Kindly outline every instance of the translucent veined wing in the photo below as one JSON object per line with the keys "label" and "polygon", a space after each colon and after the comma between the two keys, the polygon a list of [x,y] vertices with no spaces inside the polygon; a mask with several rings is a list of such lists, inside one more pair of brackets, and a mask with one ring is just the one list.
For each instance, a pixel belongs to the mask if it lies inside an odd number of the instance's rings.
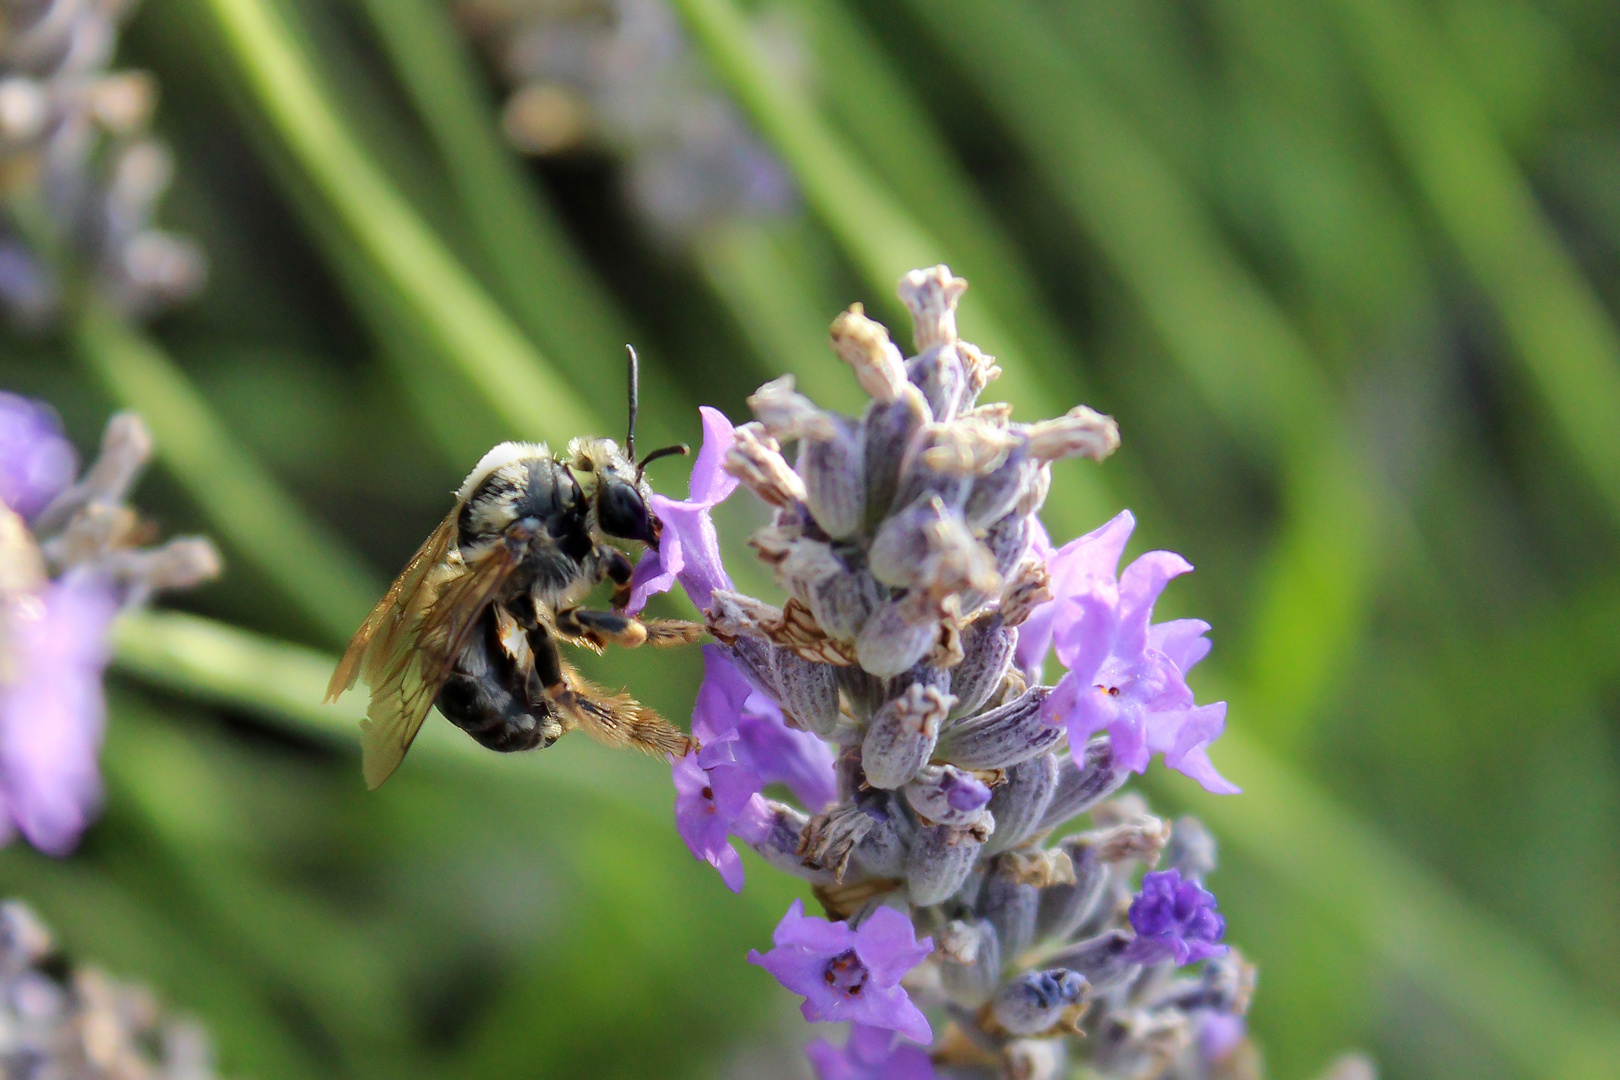
{"label": "translucent veined wing", "polygon": [[354,634],[329,683],[326,701],[333,702],[364,674],[369,684],[375,686],[374,675],[397,656],[402,645],[412,637],[410,631],[432,599],[431,592],[425,592],[434,573],[444,565],[455,534],[454,510],[424,542]]}
{"label": "translucent veined wing", "polygon": [[517,554],[505,544],[497,544],[473,565],[456,565],[428,578],[431,594],[400,650],[373,676],[369,656],[364,673],[373,690],[366,720],[362,722],[362,764],[367,786],[374,790],[397,769],[459,657],[467,647],[483,613],[498,596],[518,562]]}

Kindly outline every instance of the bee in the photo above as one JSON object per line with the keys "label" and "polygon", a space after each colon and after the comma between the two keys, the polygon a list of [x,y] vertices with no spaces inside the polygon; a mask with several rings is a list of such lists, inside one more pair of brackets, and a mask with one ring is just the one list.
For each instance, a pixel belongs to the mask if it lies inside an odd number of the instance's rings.
{"label": "bee", "polygon": [[[559,641],[601,652],[606,646],[673,645],[695,642],[705,632],[702,625],[681,620],[642,620],[623,613],[630,597],[631,562],[608,538],[657,546],[661,525],[649,510],[645,465],[662,456],[688,453],[686,445],[660,448],[635,461],[634,438],[638,401],[638,368],[635,350],[629,349],[629,430],[623,449],[608,438],[577,438],[560,458],[542,444],[506,442],[488,451],[460,485],[451,511],[415,554],[351,640],[329,683],[328,702],[364,679],[372,693],[362,725],[363,775],[374,790],[396,770],[432,707],[483,745],[503,753],[547,747],[576,727],[609,745],[683,757],[693,745],[688,736],[627,694],[610,694],[586,681],[560,656]],[[580,603],[605,579],[613,582],[612,612],[582,608]]]}

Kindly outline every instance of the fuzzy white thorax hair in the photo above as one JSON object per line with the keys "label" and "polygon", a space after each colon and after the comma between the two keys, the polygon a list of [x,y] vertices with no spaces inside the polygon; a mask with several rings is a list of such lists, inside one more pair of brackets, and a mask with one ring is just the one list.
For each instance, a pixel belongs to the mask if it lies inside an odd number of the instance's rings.
{"label": "fuzzy white thorax hair", "polygon": [[543,443],[512,442],[502,442],[486,452],[463,482],[456,494],[458,502],[465,502],[484,479],[497,470],[516,461],[534,457],[550,457],[549,448]]}

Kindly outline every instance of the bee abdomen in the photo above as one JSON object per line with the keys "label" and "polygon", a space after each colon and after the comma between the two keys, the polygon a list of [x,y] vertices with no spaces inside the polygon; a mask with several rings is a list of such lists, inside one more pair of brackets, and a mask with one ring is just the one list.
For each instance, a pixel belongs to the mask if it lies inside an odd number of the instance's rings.
{"label": "bee abdomen", "polygon": [[492,610],[484,615],[482,632],[474,635],[435,699],[439,712],[485,747],[502,753],[549,747],[565,730],[542,695],[527,694],[527,679],[501,650],[496,635],[495,621]]}

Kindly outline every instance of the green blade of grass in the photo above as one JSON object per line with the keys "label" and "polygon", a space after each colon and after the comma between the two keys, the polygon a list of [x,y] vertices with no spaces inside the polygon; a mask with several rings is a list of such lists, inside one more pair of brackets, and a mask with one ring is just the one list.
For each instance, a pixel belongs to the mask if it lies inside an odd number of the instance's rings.
{"label": "green blade of grass", "polygon": [[1570,448],[1605,499],[1611,516],[1620,523],[1620,335],[1589,283],[1581,275],[1493,127],[1485,109],[1454,70],[1440,38],[1424,25],[1421,15],[1400,0],[1342,0],[1336,5],[1354,53],[1410,170],[1471,272],[1493,301],[1524,368]]}
{"label": "green blade of grass", "polygon": [[1588,1001],[1540,951],[1456,894],[1444,881],[1400,852],[1394,845],[1300,775],[1237,732],[1229,731],[1218,744],[1222,770],[1245,788],[1235,797],[1194,796],[1193,808],[1223,839],[1284,883],[1329,910],[1388,963],[1471,1023],[1479,1037],[1493,1042],[1528,1075],[1554,1080],[1600,1080],[1613,1075],[1614,1062],[1620,1058],[1620,1020]]}
{"label": "green blade of grass", "polygon": [[120,402],[140,413],[153,431],[160,459],[187,490],[229,548],[244,555],[274,581],[330,643],[344,642],[381,592],[381,583],[334,532],[310,516],[249,452],[239,445],[186,376],[158,346],[111,313],[90,305],[74,323],[74,339],[81,357]]}
{"label": "green blade of grass", "polygon": [[[894,313],[893,290],[900,276],[912,269],[947,261],[953,253],[916,223],[836,136],[807,99],[755,49],[743,17],[729,0],[676,0],[709,61],[792,172],[810,202],[874,292],[866,301],[869,308]],[[984,300],[968,297],[960,315],[964,336],[1006,358],[1004,375],[993,391],[1030,417],[1053,412],[1058,396],[1042,385],[1038,372],[1025,362],[1029,350],[1020,347],[1016,327]],[[1083,533],[1117,509],[1102,480],[1082,467],[1060,468],[1046,514],[1059,532]]]}
{"label": "green blade of grass", "polygon": [[[624,393],[620,381],[601,377],[640,335],[593,276],[497,129],[495,104],[489,100],[465,37],[444,5],[426,0],[360,0],[435,147],[457,195],[457,202],[515,318],[601,416],[614,417],[622,413]],[[655,354],[643,359],[643,400],[660,404],[642,417],[649,446],[675,441],[677,429],[665,418],[693,407]]]}
{"label": "green blade of grass", "polygon": [[216,21],[223,40],[257,102],[298,163],[384,277],[415,312],[469,382],[481,391],[499,415],[521,433],[562,444],[582,430],[600,430],[591,410],[561,378],[425,224],[343,128],[292,34],[266,0],[199,0]]}

